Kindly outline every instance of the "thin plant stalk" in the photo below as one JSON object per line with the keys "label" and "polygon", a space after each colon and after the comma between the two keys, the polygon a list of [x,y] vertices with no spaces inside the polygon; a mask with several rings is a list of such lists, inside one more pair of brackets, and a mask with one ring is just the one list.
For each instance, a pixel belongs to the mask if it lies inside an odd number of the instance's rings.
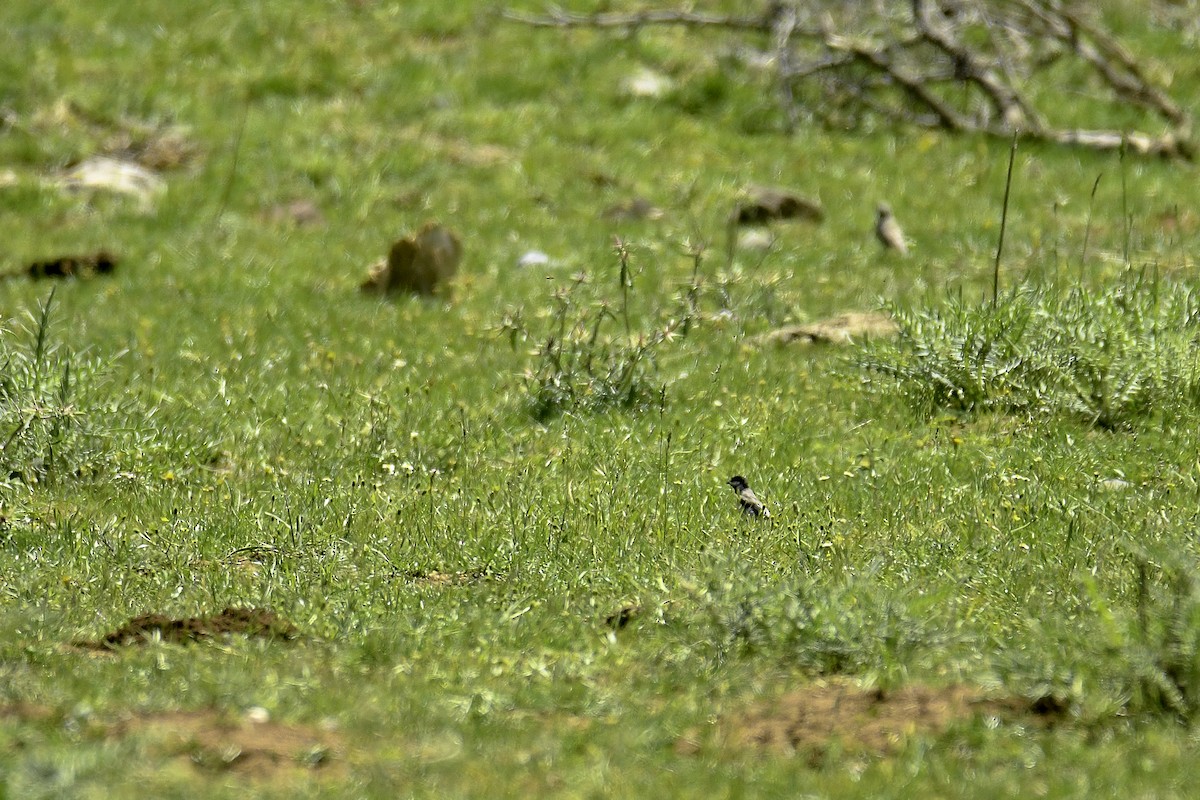
{"label": "thin plant stalk", "polygon": [[1002,253],[1005,236],[1012,176],[1018,141],[1018,131],[1014,131],[1011,143],[1002,208],[1002,214],[997,251],[994,262],[993,275],[993,289],[992,306],[995,310],[998,300],[999,276]]}
{"label": "thin plant stalk", "polygon": [[250,108],[250,98],[248,92],[243,98],[241,113],[233,144],[233,150],[230,165],[218,204],[212,219],[211,225],[215,226],[228,206],[239,165],[241,151]]}
{"label": "thin plant stalk", "polygon": [[1086,222],[1081,261],[1080,284],[1084,283],[1086,264],[1086,256],[1089,242],[1095,198],[1102,175],[1100,172],[1096,178],[1090,196],[1088,213]]}
{"label": "thin plant stalk", "polygon": [[1121,173],[1123,239],[1123,257],[1126,268],[1131,267],[1130,250],[1130,244],[1132,223],[1128,207],[1128,195],[1126,161],[1126,142],[1122,141],[1119,153],[1119,161]]}
{"label": "thin plant stalk", "polygon": [[622,315],[627,339],[631,334],[631,326],[629,318],[628,302],[629,274],[628,264],[629,258],[628,248],[624,240],[619,237],[614,238],[614,247],[619,259],[619,276],[622,295]]}

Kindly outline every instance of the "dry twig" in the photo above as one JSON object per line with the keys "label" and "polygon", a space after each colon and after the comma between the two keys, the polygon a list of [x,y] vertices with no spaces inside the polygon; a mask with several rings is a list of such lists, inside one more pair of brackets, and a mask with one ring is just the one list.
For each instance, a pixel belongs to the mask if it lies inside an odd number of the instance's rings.
{"label": "dry twig", "polygon": [[[772,67],[785,128],[793,131],[803,115],[842,127],[855,124],[871,114],[915,125],[1008,138],[1016,133],[1025,138],[1094,149],[1127,148],[1133,152],[1192,159],[1191,116],[1151,79],[1138,58],[1085,14],[1086,5],[1059,0],[911,0],[907,2],[808,2],[770,0],[758,15],[718,15],[680,9],[585,15],[554,10],[540,17],[507,12],[507,19],[539,27],[621,29],[634,33],[648,26],[665,25],[723,29],[740,39],[734,49],[747,65]],[[1080,129],[1053,123],[1058,99],[1069,97],[1072,106],[1082,97],[1099,107],[1096,113],[1135,106],[1165,127],[1161,134],[1113,129]],[[1074,61],[1081,69],[1050,71],[1065,59]],[[1083,75],[1079,84],[1062,85],[1063,75]]]}

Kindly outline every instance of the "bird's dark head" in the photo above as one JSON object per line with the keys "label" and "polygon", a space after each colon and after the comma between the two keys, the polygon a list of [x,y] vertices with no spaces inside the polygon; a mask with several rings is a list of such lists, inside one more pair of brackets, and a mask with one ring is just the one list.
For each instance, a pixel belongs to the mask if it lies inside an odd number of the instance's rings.
{"label": "bird's dark head", "polygon": [[748,483],[744,477],[740,475],[735,475],[729,479],[728,483],[735,491],[740,492],[748,487]]}
{"label": "bird's dark head", "polygon": [[880,202],[877,206],[877,218],[884,219],[892,215],[892,211],[889,205],[885,202]]}

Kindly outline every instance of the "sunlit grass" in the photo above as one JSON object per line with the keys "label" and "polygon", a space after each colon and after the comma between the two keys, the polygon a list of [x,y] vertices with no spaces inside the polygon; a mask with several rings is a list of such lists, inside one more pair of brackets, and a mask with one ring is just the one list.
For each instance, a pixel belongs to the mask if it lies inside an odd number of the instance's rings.
{"label": "sunlit grass", "polygon": [[[5,271],[53,255],[109,248],[121,257],[114,276],[60,283],[43,321],[50,287],[21,277],[0,282],[0,445],[0,611],[0,710],[32,704],[49,716],[0,715],[0,768],[11,796],[336,796],[681,795],[974,796],[1171,794],[1190,774],[1194,709],[1197,413],[1190,386],[1198,193],[1188,165],[1037,147],[1017,151],[998,312],[988,310],[1007,145],[903,130],[780,132],[769,86],[682,31],[643,31],[632,37],[532,31],[465,3],[173,5],[132,2],[93,8],[9,2],[0,16],[0,255]],[[1071,710],[1054,730],[974,726],[880,759],[823,762],[725,749],[713,721],[832,674],[883,687],[964,682],[1027,698],[1055,697]],[[298,788],[195,767],[151,741],[111,733],[129,714],[211,708],[237,719],[258,706],[278,721],[336,729],[349,745]],[[160,645],[97,658],[65,648],[153,610],[182,618],[238,605],[267,605],[303,630],[303,641]],[[52,181],[67,164],[126,145],[131,135],[179,134],[190,146],[150,210],[130,198],[62,192]],[[379,299],[356,290],[370,264],[429,219],[451,226],[465,242],[460,279],[436,299]],[[868,351],[878,367],[868,383],[847,350],[761,347],[754,336],[776,325],[884,306],[896,309],[903,337]],[[1022,372],[1020,386],[997,383],[991,357],[961,346],[975,332],[1014,358],[1052,360],[1076,380],[1086,360],[1147,381],[1104,416],[1065,401],[1074,385]],[[770,249],[726,254],[726,220],[740,189],[749,183],[783,185],[822,201],[825,224],[777,224]],[[914,246],[907,260],[881,253],[871,231],[878,201],[891,203]],[[670,75],[676,86],[664,99],[630,97],[622,81],[643,65]],[[743,518],[725,480],[743,473],[772,510],[772,523]],[[612,221],[602,211],[640,195],[665,211],[661,219]],[[1177,52],[1179,35],[1138,23],[1131,44]],[[322,219],[308,225],[275,212],[295,199],[313,202]],[[1195,79],[1181,67],[1173,90],[1194,101]],[[675,745],[699,730],[700,752],[682,756]],[[634,606],[640,610],[619,630],[605,620]],[[547,265],[517,266],[531,249],[548,254]],[[958,371],[947,394],[930,375]]]}

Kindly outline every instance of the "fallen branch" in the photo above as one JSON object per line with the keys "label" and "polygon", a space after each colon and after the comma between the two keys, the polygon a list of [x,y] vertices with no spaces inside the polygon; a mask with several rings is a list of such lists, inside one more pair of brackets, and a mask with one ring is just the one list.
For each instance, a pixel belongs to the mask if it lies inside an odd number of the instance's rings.
{"label": "fallen branch", "polygon": [[531,15],[507,10],[502,13],[503,17],[509,20],[536,27],[565,28],[613,28],[634,29],[654,25],[715,26],[724,28],[770,32],[772,25],[771,16],[745,17],[706,14],[679,10],[647,10],[630,13],[575,14],[556,9],[543,16]]}
{"label": "fallen branch", "polygon": [[[771,70],[786,131],[797,128],[802,113],[842,125],[874,114],[907,124],[1007,138],[1013,135],[1068,146],[1105,150],[1127,147],[1134,153],[1189,159],[1194,157],[1191,116],[1153,81],[1135,56],[1109,33],[1061,0],[911,0],[907,5],[893,2],[850,4],[772,0],[759,15],[720,15],[684,10],[645,10],[623,13],[575,14],[556,9],[543,16],[504,12],[505,19],[537,27],[639,30],[644,27],[667,25],[726,30],[735,38],[732,48],[745,64]],[[1053,123],[1056,95],[1045,91],[1047,84],[1073,99],[1094,95],[1098,85],[1111,96],[1096,103],[1123,116],[1130,104],[1168,125],[1158,137],[1145,132],[1061,127]],[[1046,72],[1067,57],[1082,67],[1084,86],[1062,84]],[[803,104],[797,98],[812,98],[814,83],[822,100]]]}

